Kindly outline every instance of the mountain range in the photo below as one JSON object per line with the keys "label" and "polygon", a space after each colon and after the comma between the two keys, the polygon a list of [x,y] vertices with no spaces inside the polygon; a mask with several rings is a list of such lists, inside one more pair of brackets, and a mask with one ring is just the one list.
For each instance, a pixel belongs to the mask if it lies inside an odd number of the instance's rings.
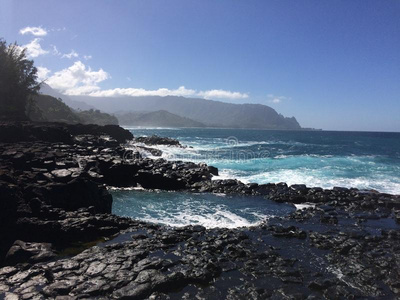
{"label": "mountain range", "polygon": [[208,127],[235,128],[253,128],[268,129],[299,130],[301,127],[295,117],[287,118],[278,113],[272,108],[268,106],[259,104],[235,104],[197,98],[188,98],[177,96],[167,96],[163,97],[157,96],[129,97],[103,97],[81,96],[69,96],[69,99],[75,103],[84,103],[105,112],[115,114],[117,113],[120,119],[120,124],[124,124],[123,119],[124,113],[165,111],[187,119],[203,124]]}
{"label": "mountain range", "polygon": [[267,129],[290,130],[298,130],[302,129],[295,117],[285,117],[277,112],[272,108],[268,106],[260,104],[235,104],[212,100],[208,100],[197,98],[189,98],[178,96],[145,96],[133,97],[129,96],[119,97],[67,96],[53,89],[48,84],[42,84],[41,89],[41,93],[60,99],[68,106],[77,111],[97,110],[114,115],[118,118],[119,124],[124,125],[150,127],[207,127],[230,128],[252,128]]}
{"label": "mountain range", "polygon": [[148,112],[131,112],[119,114],[116,114],[120,125],[136,126],[141,127],[173,127],[171,128],[207,127],[203,123],[192,120],[188,118],[182,117],[164,110],[158,110],[160,111]]}

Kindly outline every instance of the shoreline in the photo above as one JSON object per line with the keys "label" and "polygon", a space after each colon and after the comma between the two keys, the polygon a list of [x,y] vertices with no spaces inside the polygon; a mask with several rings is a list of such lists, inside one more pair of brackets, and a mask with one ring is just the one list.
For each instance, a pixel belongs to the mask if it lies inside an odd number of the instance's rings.
{"label": "shoreline", "polygon": [[[264,299],[268,297],[289,297],[297,295],[323,297],[382,297],[391,298],[400,295],[400,275],[396,266],[400,247],[400,196],[338,187],[333,189],[309,188],[301,184],[289,186],[284,183],[272,184],[245,184],[235,180],[210,180],[218,173],[218,169],[202,164],[142,158],[138,152],[127,152],[122,145],[124,141],[134,138],[130,132],[117,126],[68,125],[56,123],[1,123],[0,128],[0,192],[2,196],[1,224],[3,229],[1,256],[7,266],[0,269],[0,297],[23,296],[37,299],[60,296],[81,297],[134,298],[138,299],[150,297],[158,299],[204,296],[217,298],[232,297],[246,297]],[[202,193],[217,193],[262,196],[279,203],[284,202],[296,205],[311,203],[315,205],[251,228],[226,229],[222,228],[208,229],[198,225],[174,228],[147,223],[117,216],[111,214],[112,198],[105,187],[114,184],[127,188],[139,185],[145,188]],[[81,245],[77,255],[59,256],[65,250],[75,245]],[[96,240],[110,240],[103,245],[92,247]],[[112,243],[113,237],[117,241],[122,235],[125,242]],[[313,265],[319,261],[323,262],[321,269]]]}
{"label": "shoreline", "polygon": [[186,129],[214,129],[218,130],[218,129],[241,130],[257,130],[278,131],[282,131],[305,132],[336,132],[357,133],[381,133],[400,134],[400,131],[379,131],[357,130],[343,130],[321,129],[306,128],[298,129],[278,129],[256,128],[251,128],[217,127],[142,127],[127,125],[120,124],[119,126],[125,129],[164,129],[168,130],[169,129],[173,130]]}

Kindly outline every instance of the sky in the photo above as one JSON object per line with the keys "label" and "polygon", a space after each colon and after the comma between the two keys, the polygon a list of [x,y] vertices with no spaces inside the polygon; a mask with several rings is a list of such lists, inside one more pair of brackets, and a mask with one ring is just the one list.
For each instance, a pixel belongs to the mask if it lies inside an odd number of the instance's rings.
{"label": "sky", "polygon": [[38,68],[39,77],[55,89],[70,95],[114,96],[127,95],[177,95],[210,99],[234,103],[257,103],[269,105],[285,116],[295,116],[302,126],[329,130],[400,131],[400,0],[312,0],[293,1],[285,0],[224,1],[202,0],[139,1],[79,0],[60,1],[40,0],[0,0],[0,36],[9,43],[14,42],[27,49],[27,53]]}

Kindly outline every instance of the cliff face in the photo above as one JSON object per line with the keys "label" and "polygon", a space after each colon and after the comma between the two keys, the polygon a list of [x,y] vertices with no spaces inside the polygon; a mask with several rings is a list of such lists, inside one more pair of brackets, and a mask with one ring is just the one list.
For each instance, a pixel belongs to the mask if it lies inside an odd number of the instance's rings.
{"label": "cliff face", "polygon": [[277,129],[288,129],[294,130],[301,129],[301,127],[295,118],[287,118],[278,113],[272,108],[268,106],[259,104],[234,104],[217,101],[194,98],[188,98],[172,96],[162,97],[155,96],[139,97],[101,97],[79,96],[70,96],[75,101],[84,102],[106,112],[138,112],[142,111],[152,112],[162,110],[205,124],[206,126],[221,127],[246,128]]}

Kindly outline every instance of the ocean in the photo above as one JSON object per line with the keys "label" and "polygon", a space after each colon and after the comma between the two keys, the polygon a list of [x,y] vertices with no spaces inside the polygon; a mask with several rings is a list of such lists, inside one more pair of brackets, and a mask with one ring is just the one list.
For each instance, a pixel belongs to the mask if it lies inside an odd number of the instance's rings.
{"label": "ocean", "polygon": [[[297,131],[279,131],[244,129],[220,129],[200,128],[180,129],[156,128],[150,129],[128,128],[136,136],[156,135],[178,139],[186,148],[179,148],[164,146],[156,147],[163,151],[163,158],[170,160],[182,160],[206,163],[219,168],[219,175],[215,179],[234,178],[246,183],[254,182],[259,184],[285,182],[289,185],[294,184],[305,184],[310,187],[332,188],[336,186],[356,188],[400,195],[400,133],[372,132]],[[152,193],[136,191],[114,191],[114,210],[118,214],[174,226],[187,225],[191,223],[201,224],[207,227],[236,227],[254,225],[271,216],[275,216],[288,211],[287,205],[281,205],[281,209],[277,209],[263,199],[229,199],[232,197],[211,195],[194,195],[178,193]],[[135,203],[149,203],[153,210],[143,206],[142,211]],[[127,206],[135,207],[134,211]],[[239,208],[235,203],[240,202]],[[169,199],[164,203],[162,199]]]}

